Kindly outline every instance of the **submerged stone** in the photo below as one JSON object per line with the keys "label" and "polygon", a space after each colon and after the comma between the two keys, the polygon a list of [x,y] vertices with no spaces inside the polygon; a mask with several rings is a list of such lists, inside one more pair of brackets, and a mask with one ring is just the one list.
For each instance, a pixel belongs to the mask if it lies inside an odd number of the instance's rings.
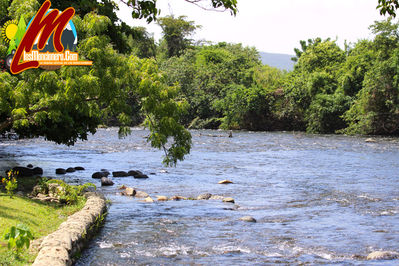
{"label": "submerged stone", "polygon": [[168,201],[168,197],[164,196],[157,196],[157,201]]}
{"label": "submerged stone", "polygon": [[395,252],[387,251],[374,251],[367,256],[367,260],[390,260],[399,259],[399,253]]}
{"label": "submerged stone", "polygon": [[227,197],[223,199],[223,202],[230,203],[235,203],[234,199],[230,197]]}
{"label": "submerged stone", "polygon": [[256,223],[257,222],[256,219],[251,216],[245,216],[240,218],[241,221],[250,222]]}
{"label": "submerged stone", "polygon": [[113,177],[125,177],[129,176],[128,173],[127,173],[124,171],[116,171],[112,172]]}
{"label": "submerged stone", "polygon": [[147,197],[147,199],[146,197],[144,201],[148,203],[153,203],[154,201],[151,197]]}
{"label": "submerged stone", "polygon": [[114,185],[114,183],[111,179],[106,177],[102,177],[101,180],[101,185],[104,186],[110,186]]}
{"label": "submerged stone", "polygon": [[70,167],[66,169],[66,172],[69,173],[75,172],[77,170],[74,168]]}
{"label": "submerged stone", "polygon": [[197,200],[209,200],[212,196],[213,195],[209,193],[205,193],[200,195],[197,197]]}
{"label": "submerged stone", "polygon": [[219,181],[218,184],[233,184],[233,182],[229,180],[221,180],[223,181]]}

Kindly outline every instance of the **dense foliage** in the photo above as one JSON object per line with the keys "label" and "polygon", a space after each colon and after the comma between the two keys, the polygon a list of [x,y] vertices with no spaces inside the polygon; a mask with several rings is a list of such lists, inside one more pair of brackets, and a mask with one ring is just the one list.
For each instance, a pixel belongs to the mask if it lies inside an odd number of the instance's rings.
{"label": "dense foliage", "polygon": [[[81,58],[87,58],[94,62],[92,67],[64,67],[56,71],[44,71],[40,69],[28,70],[14,77],[7,72],[0,72],[0,133],[13,129],[22,137],[30,137],[43,136],[47,139],[59,143],[71,145],[79,139],[87,139],[88,133],[94,133],[99,125],[111,117],[117,118],[120,127],[120,136],[127,135],[131,124],[132,110],[139,109],[145,124],[151,130],[148,139],[154,147],[163,148],[166,153],[164,163],[173,164],[182,159],[190,151],[191,137],[189,133],[179,122],[180,116],[185,112],[186,104],[184,100],[175,101],[179,88],[166,84],[164,75],[158,71],[157,65],[154,59],[141,59],[132,53],[124,54],[118,52],[117,45],[113,42],[109,33],[109,27],[114,25],[114,21],[107,16],[103,16],[93,12],[82,12],[83,16],[75,15],[73,21],[77,29],[79,38],[78,52]],[[7,4],[8,16],[18,21],[23,13],[28,22],[40,5],[36,0],[22,1],[17,0]],[[1,39],[0,44],[0,57],[4,58],[7,50],[6,44]]]}
{"label": "dense foliage", "polygon": [[[293,59],[296,63],[294,70],[288,73],[261,64],[258,52],[253,48],[244,47],[239,44],[220,43],[215,45],[195,45],[180,51],[181,55],[174,55],[169,54],[169,58],[159,57],[160,68],[165,72],[170,85],[179,84],[182,97],[186,98],[189,104],[189,111],[184,117],[183,122],[193,128],[219,128],[261,130],[301,130],[313,133],[334,133],[399,135],[398,65],[399,55],[398,45],[399,37],[398,23],[394,23],[389,17],[386,21],[375,22],[370,28],[375,37],[371,40],[363,40],[342,49],[332,40],[318,38],[300,42],[301,47],[294,50],[296,55]],[[181,19],[167,18],[169,24],[181,24]],[[166,41],[170,32],[164,31]]]}

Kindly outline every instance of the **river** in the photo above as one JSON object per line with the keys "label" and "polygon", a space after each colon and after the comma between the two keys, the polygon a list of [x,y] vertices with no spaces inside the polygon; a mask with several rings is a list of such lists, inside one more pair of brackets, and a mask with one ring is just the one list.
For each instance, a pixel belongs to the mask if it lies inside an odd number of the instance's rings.
{"label": "river", "polygon": [[[71,183],[94,182],[111,202],[104,227],[82,255],[76,265],[183,265],[190,264],[203,265],[318,264],[364,265],[367,254],[377,250],[399,251],[399,139],[375,138],[376,142],[365,142],[366,138],[331,135],[312,135],[300,133],[233,132],[233,138],[228,138],[225,131],[193,131],[193,148],[191,154],[175,168],[166,168],[161,164],[162,152],[152,149],[145,139],[147,131],[135,128],[127,138],[119,139],[116,128],[100,130],[87,141],[78,143],[72,147],[57,145],[40,139],[0,142],[1,167],[4,171],[8,166],[32,164],[44,168],[44,176],[54,176],[55,168],[81,166],[87,170],[57,177]],[[195,198],[202,193],[233,197],[236,204],[224,203],[220,200],[191,200],[145,203],[137,199],[119,195],[117,188],[123,184],[147,192],[155,199],[157,195],[172,196],[176,195]],[[130,178],[113,178],[115,185],[111,187],[100,187],[99,181],[91,178],[91,174],[103,168],[113,171],[138,169],[149,175],[149,179],[141,180]],[[240,218],[248,215],[252,216],[258,221],[254,223],[242,222]],[[231,185],[219,185],[218,181],[226,179],[233,181]],[[378,262],[385,265],[399,264],[399,260]]]}

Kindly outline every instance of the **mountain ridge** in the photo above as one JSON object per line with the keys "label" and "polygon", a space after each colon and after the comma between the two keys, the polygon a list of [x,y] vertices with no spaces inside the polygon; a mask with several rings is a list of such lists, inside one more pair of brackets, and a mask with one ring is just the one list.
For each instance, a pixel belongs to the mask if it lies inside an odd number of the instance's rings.
{"label": "mountain ridge", "polygon": [[291,58],[295,56],[293,55],[276,53],[260,52],[259,51],[260,57],[260,58],[263,64],[278,68],[282,70],[291,71],[294,69],[294,64],[296,63],[291,60]]}

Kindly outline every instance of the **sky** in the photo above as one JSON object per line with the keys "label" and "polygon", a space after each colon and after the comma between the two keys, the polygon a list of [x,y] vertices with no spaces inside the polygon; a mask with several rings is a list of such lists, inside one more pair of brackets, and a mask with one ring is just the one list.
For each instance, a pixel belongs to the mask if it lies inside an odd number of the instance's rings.
{"label": "sky", "polygon": [[[182,15],[202,26],[192,37],[195,40],[206,40],[215,43],[223,41],[234,43],[241,43],[246,46],[256,47],[259,51],[273,53],[294,54],[294,48],[299,46],[299,41],[318,37],[335,39],[342,48],[345,40],[354,43],[361,39],[368,39],[372,37],[368,28],[374,21],[384,19],[376,8],[378,0],[238,0],[238,7],[239,11],[235,17],[231,15],[229,11],[223,12],[207,11],[181,0],[158,0],[157,6],[161,9],[161,17],[172,14],[176,17]],[[154,35],[156,41],[162,37],[161,28],[155,23],[148,24],[143,20],[132,19],[130,9],[120,3],[120,9],[117,14],[121,20],[132,26],[145,26],[150,33]]]}

